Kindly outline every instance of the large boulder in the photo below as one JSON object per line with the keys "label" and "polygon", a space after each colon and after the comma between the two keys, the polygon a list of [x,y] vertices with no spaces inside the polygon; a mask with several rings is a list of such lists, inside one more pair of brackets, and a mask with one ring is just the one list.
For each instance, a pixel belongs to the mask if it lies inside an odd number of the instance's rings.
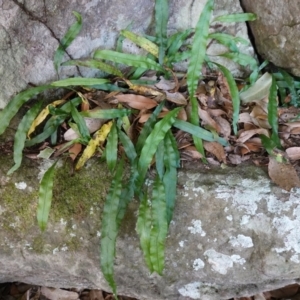
{"label": "large boulder", "polygon": [[[188,299],[217,300],[250,295],[280,287],[299,281],[300,263],[299,231],[300,221],[300,189],[285,192],[270,182],[264,170],[250,165],[244,165],[236,168],[212,169],[200,164],[195,164],[179,171],[178,194],[174,216],[166,243],[166,266],[162,277],[150,273],[146,268],[135,229],[137,202],[132,201],[121,227],[117,243],[117,253],[115,263],[115,275],[119,293],[141,299]],[[39,178],[51,162],[45,161],[38,163],[26,159],[22,168],[10,177],[5,174],[12,164],[10,157],[2,154],[0,158],[0,241],[1,245],[0,260],[0,282],[19,281],[45,286],[69,288],[95,288],[109,290],[99,267],[99,246],[101,227],[101,215],[105,194],[108,189],[111,179],[105,166],[96,160],[90,161],[84,169],[70,177],[70,165],[58,166],[55,179],[54,194],[48,227],[44,233],[39,232],[35,215],[37,204]]]}
{"label": "large boulder", "polygon": [[[76,21],[71,11],[78,11],[83,16],[83,29],[72,45],[68,49],[65,59],[89,57],[96,48],[109,49],[114,48],[119,31],[131,24],[131,30],[138,33],[152,31],[154,24],[154,1],[150,0],[136,1],[131,0],[127,1],[113,0],[109,1],[95,0],[82,0],[22,1],[0,0],[0,8],[0,87],[0,109],[4,107],[12,96],[21,90],[26,88],[28,84],[38,85],[58,79],[53,64],[53,55],[68,27]],[[170,32],[181,30],[195,26],[206,0],[196,1],[190,0],[184,1],[170,0],[170,20],[168,25]],[[226,13],[243,12],[238,0],[227,1],[223,0],[216,0],[214,14],[218,15]],[[223,31],[248,39],[246,24],[241,23],[221,27]],[[67,67],[61,69],[60,77],[65,77],[74,75],[95,76],[95,73],[83,68]],[[245,70],[241,69],[235,64],[226,63],[236,76],[241,76]],[[139,49],[126,41],[125,51],[135,52]],[[253,55],[252,45],[240,47],[242,52]],[[211,54],[220,54],[224,49],[211,45]]]}
{"label": "large boulder", "polygon": [[262,1],[257,1],[241,0],[241,3],[245,11],[257,14],[257,20],[249,23],[251,29],[255,40],[255,45],[259,54],[265,59],[269,60],[275,65],[286,69],[295,75],[300,77],[300,54],[298,50],[299,48],[300,32],[300,12],[299,1],[295,0],[287,1],[268,0]]}

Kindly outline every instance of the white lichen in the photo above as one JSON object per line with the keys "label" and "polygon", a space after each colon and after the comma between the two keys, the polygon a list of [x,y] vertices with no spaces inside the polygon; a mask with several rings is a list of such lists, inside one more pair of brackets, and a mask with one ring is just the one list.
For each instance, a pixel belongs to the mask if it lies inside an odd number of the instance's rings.
{"label": "white lichen", "polygon": [[201,295],[199,289],[200,291],[200,286],[201,286],[200,282],[194,282],[186,285],[179,289],[178,291],[181,295],[185,297],[189,297],[193,299],[200,299]]}
{"label": "white lichen", "polygon": [[232,215],[228,215],[226,218],[227,220],[232,221],[233,220],[233,216]]}
{"label": "white lichen", "polygon": [[253,247],[253,243],[251,237],[246,236],[241,234],[240,234],[236,237],[230,237],[230,239],[229,243],[234,247],[246,248],[250,248]]}
{"label": "white lichen", "polygon": [[251,179],[244,179],[236,186],[235,182],[230,183],[231,178],[227,178],[224,184],[220,184],[216,189],[216,198],[222,199],[226,201],[231,201],[234,206],[239,210],[245,211],[248,215],[254,215],[256,212],[258,207],[257,203],[263,199],[266,194],[270,192],[270,183],[268,179],[263,177],[259,177],[261,178],[255,180]]}
{"label": "white lichen", "polygon": [[204,268],[205,264],[200,258],[196,259],[195,259],[193,263],[193,269],[196,270],[196,271]]}
{"label": "white lichen", "polygon": [[241,265],[245,263],[246,262],[244,258],[242,258],[238,255],[231,255],[231,256],[223,254],[218,252],[213,249],[210,249],[206,251],[205,250],[204,255],[208,257],[207,258],[208,263],[212,266],[212,270],[213,270],[223,275],[227,274],[228,269],[233,267],[233,263],[236,263]]}
{"label": "white lichen", "polygon": [[27,184],[24,182],[18,182],[20,183],[15,183],[15,187],[18,189],[23,190],[27,188]]}
{"label": "white lichen", "polygon": [[188,227],[188,230],[193,234],[200,234],[201,236],[205,236],[206,234],[206,233],[202,228],[202,224],[200,220],[194,220],[194,219],[190,222],[194,225],[190,227]]}

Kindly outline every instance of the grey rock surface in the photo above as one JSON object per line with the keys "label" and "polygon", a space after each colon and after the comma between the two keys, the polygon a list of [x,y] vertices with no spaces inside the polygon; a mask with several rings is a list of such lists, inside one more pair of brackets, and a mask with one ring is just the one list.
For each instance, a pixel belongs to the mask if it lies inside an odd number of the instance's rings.
{"label": "grey rock surface", "polygon": [[[4,107],[12,96],[26,88],[29,83],[39,85],[57,79],[53,64],[53,55],[67,29],[75,20],[72,11],[78,11],[83,16],[83,28],[80,34],[68,49],[64,59],[89,57],[96,48],[109,49],[114,48],[119,31],[132,24],[131,30],[138,33],[149,32],[153,27],[154,1],[150,0],[137,1],[103,0],[68,0],[62,1],[56,0],[48,1],[26,0],[22,1],[14,0],[0,0],[0,74],[1,78],[0,87],[0,109]],[[197,1],[189,0],[183,2],[178,0],[170,0],[170,20],[168,25],[171,32],[195,26],[206,0]],[[225,1],[217,0],[215,4],[215,15],[242,11],[238,0]],[[95,72],[81,67],[79,71],[74,67],[63,67],[60,73],[61,78],[74,75],[95,76]],[[248,39],[246,24],[240,23],[223,27],[223,31]],[[233,71],[235,76],[241,76],[246,71],[241,69],[235,64],[225,64]],[[136,53],[137,47],[125,41],[124,51]],[[217,54],[226,50],[211,44],[210,53]],[[253,47],[249,46],[241,46],[241,51],[248,54],[253,55]]]}
{"label": "grey rock surface", "polygon": [[[217,300],[245,296],[299,282],[300,262],[299,232],[300,220],[300,189],[295,189],[288,193],[271,183],[264,170],[250,165],[243,165],[235,168],[211,169],[198,163],[180,170],[178,180],[178,194],[175,212],[166,244],[166,266],[162,277],[148,272],[143,259],[135,229],[137,202],[132,201],[123,222],[117,243],[117,254],[115,262],[115,274],[119,293],[141,299],[188,299]],[[95,288],[109,290],[99,269],[99,244],[101,225],[100,217],[106,190],[111,182],[106,168],[96,160],[90,161],[84,169],[70,177],[69,165],[57,167],[52,207],[48,227],[44,233],[40,232],[36,223],[35,212],[37,207],[38,181],[51,162],[47,161],[37,162],[25,160],[22,168],[10,177],[5,174],[12,164],[11,158],[2,154],[0,158],[0,242],[1,246],[0,259],[0,282],[19,281],[40,285],[67,288],[74,287]]]}
{"label": "grey rock surface", "polygon": [[300,12],[299,1],[293,0],[286,2],[273,0],[259,1],[241,0],[242,5],[247,12],[252,12],[258,15],[258,20],[249,23],[255,39],[255,44],[258,52],[263,58],[268,60],[275,64],[275,65],[286,69],[295,75],[300,77],[300,56],[299,52],[300,28]]}

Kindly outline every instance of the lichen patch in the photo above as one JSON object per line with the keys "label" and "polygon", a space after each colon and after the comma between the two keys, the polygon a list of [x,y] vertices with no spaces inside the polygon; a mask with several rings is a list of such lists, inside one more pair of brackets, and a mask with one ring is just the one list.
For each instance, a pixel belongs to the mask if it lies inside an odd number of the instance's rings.
{"label": "lichen patch", "polygon": [[201,283],[199,282],[194,282],[186,285],[179,289],[178,291],[181,295],[185,297],[189,297],[193,299],[200,299],[201,295],[199,289],[200,291]]}
{"label": "lichen patch", "polygon": [[233,263],[244,264],[246,261],[238,255],[233,255],[231,256],[223,254],[218,252],[213,249],[210,249],[206,251],[205,250],[204,255],[208,257],[207,258],[208,263],[212,266],[212,270],[213,270],[223,275],[226,275],[228,270],[229,269],[233,267]]}
{"label": "lichen patch", "polygon": [[27,184],[24,182],[17,182],[19,183],[15,183],[15,186],[17,189],[24,190],[27,188]]}
{"label": "lichen patch", "polygon": [[230,237],[230,239],[229,243],[234,247],[245,248],[249,248],[253,247],[253,243],[251,237],[240,234],[236,237]]}
{"label": "lichen patch", "polygon": [[194,260],[193,265],[193,269],[196,270],[196,271],[204,268],[205,264],[200,258],[198,258]]}
{"label": "lichen patch", "polygon": [[201,236],[205,236],[206,234],[206,233],[202,228],[202,222],[199,220],[195,220],[193,219],[191,223],[192,223],[193,226],[188,227],[188,230],[193,234],[200,234]]}

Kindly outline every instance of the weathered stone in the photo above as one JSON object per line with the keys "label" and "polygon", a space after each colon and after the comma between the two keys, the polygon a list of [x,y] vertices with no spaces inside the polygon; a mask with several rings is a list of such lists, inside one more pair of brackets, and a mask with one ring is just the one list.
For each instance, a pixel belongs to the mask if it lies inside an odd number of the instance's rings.
{"label": "weathered stone", "polygon": [[272,0],[261,1],[241,0],[242,5],[246,11],[255,13],[258,17],[256,21],[249,23],[255,39],[255,43],[258,53],[265,59],[269,60],[277,66],[287,69],[296,76],[300,76],[300,56],[299,51],[300,25],[300,11],[299,2],[296,0],[292,0],[287,2]]}
{"label": "weathered stone", "polygon": [[[0,109],[4,107],[12,95],[27,87],[28,83],[39,85],[57,79],[53,64],[53,55],[67,29],[75,20],[72,11],[77,11],[82,14],[84,24],[82,31],[73,43],[67,50],[68,54],[64,59],[90,57],[96,48],[107,49],[114,48],[119,31],[125,28],[132,22],[132,31],[139,33],[153,30],[154,1],[146,0],[141,1],[99,0],[88,1],[82,0],[22,1],[0,0],[0,74],[1,78],[0,87]],[[171,32],[195,26],[206,0],[198,1],[189,0],[185,1],[171,0],[170,5],[170,21],[168,25]],[[225,1],[217,0],[215,6],[215,15],[242,11],[238,0]],[[63,67],[60,72],[61,78],[74,75],[95,76],[97,72],[84,68],[80,68],[80,75],[75,67]],[[226,32],[248,39],[247,30],[245,24],[239,23],[232,25],[227,25],[221,28]],[[245,70],[241,69],[234,63],[228,64],[227,60],[226,65],[231,69],[235,76],[242,76]],[[208,51],[213,54],[218,54],[225,51],[223,47],[217,47],[213,43]],[[132,44],[125,42],[124,51],[135,52],[139,50]],[[248,54],[253,55],[253,47],[249,46],[241,46],[241,51]]]}
{"label": "weathered stone", "polygon": [[[166,266],[162,277],[148,272],[143,259],[135,229],[137,202],[133,201],[123,222],[117,243],[117,255],[115,265],[115,276],[120,294],[135,296],[139,299],[186,299],[217,300],[249,295],[287,285],[299,281],[300,261],[299,233],[300,219],[300,189],[296,189],[289,193],[282,190],[270,182],[264,170],[248,165],[233,168],[219,169],[209,169],[205,166],[195,164],[179,171],[178,196],[174,215],[166,245]],[[106,168],[96,160],[90,161],[84,169],[70,177],[70,169],[67,165],[57,169],[52,207],[48,227],[42,234],[37,227],[35,213],[37,205],[38,179],[49,164],[46,160],[40,164],[25,159],[23,167],[9,178],[6,174],[12,163],[9,157],[0,155],[0,242],[1,246],[0,259],[0,282],[19,281],[53,287],[78,287],[108,289],[99,268],[99,244],[101,225],[100,217],[106,192],[110,183],[110,179]]]}

